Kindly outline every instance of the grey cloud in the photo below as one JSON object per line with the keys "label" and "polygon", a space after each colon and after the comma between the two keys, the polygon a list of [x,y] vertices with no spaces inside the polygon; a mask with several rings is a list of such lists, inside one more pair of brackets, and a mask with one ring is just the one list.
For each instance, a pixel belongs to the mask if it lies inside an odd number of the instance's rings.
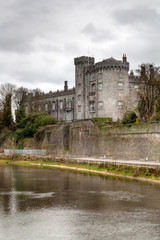
{"label": "grey cloud", "polygon": [[110,40],[114,38],[114,34],[113,31],[112,31],[106,27],[105,29],[99,28],[97,26],[97,28],[91,23],[87,24],[82,30],[82,33],[90,37],[93,42],[100,42],[105,41],[109,39]]}
{"label": "grey cloud", "polygon": [[[24,52],[29,50],[33,50],[32,46],[32,42],[34,41],[37,36],[43,37],[49,34],[51,30],[51,26],[53,23],[54,29],[58,28],[58,23],[54,17],[56,9],[55,1],[51,1],[33,0],[32,3],[29,1],[20,0],[22,1],[16,0],[18,1],[13,1],[4,3],[0,3],[1,8],[1,12],[3,12],[6,14],[1,14],[0,19],[0,30],[2,34],[0,36],[0,49],[4,51],[20,51]],[[48,24],[50,16],[50,24]]]}
{"label": "grey cloud", "polygon": [[160,47],[157,40],[160,36],[159,29],[160,16],[159,18],[160,4],[159,0],[152,0],[152,4],[149,0],[136,0],[132,1],[124,0],[115,0],[113,5],[113,0],[103,0],[100,2],[97,0],[82,0],[80,3],[79,0],[0,0],[0,74],[0,79],[12,79],[20,85],[38,87],[42,84],[44,89],[47,86],[55,86],[63,85],[64,80],[68,80],[71,87],[74,83],[74,69],[73,58],[87,54],[87,47],[90,46],[90,51],[94,53],[97,62],[105,58],[113,56],[119,60],[123,53],[127,53],[128,60],[133,64],[146,59],[159,62],[158,52],[160,51]]}
{"label": "grey cloud", "polygon": [[[114,17],[117,21],[118,24],[130,25],[138,27],[138,28],[143,26],[148,27],[154,27],[159,26],[160,16],[160,15],[155,9],[151,7],[151,8],[145,5],[146,6],[138,6],[131,9],[122,9],[114,12]],[[132,30],[131,28],[130,30]]]}

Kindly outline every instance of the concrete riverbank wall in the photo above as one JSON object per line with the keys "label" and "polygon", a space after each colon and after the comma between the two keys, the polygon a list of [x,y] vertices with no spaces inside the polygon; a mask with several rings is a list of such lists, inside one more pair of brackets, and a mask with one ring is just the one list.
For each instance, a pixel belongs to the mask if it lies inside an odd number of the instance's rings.
{"label": "concrete riverbank wall", "polygon": [[58,126],[49,132],[46,132],[42,147],[47,149],[48,153],[57,155],[66,154],[73,156],[80,157],[101,157],[106,156],[111,159],[141,160],[160,161],[160,124],[156,123],[146,123],[134,125],[130,127],[119,126],[105,127],[100,128],[91,121],[82,121],[69,124],[66,124]]}

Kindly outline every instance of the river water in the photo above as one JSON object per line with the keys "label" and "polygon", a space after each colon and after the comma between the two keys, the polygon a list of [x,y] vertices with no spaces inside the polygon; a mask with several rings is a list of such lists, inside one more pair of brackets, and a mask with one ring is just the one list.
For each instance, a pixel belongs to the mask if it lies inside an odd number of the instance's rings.
{"label": "river water", "polygon": [[80,173],[67,170],[46,169],[26,167],[6,166],[0,166],[0,240],[95,240],[102,239],[115,240],[134,240],[160,240],[160,185],[156,185],[140,182],[131,181],[124,179],[87,174]]}

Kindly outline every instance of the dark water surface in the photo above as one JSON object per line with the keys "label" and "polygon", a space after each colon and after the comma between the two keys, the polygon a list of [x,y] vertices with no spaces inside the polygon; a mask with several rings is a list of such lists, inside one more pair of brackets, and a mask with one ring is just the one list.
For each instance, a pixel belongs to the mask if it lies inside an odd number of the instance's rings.
{"label": "dark water surface", "polygon": [[0,240],[77,240],[118,239],[133,240],[131,239],[142,240],[160,240],[160,185],[155,185],[139,182],[133,182],[126,180],[115,178],[98,176],[74,172],[66,170],[46,169],[10,166],[0,166]]}

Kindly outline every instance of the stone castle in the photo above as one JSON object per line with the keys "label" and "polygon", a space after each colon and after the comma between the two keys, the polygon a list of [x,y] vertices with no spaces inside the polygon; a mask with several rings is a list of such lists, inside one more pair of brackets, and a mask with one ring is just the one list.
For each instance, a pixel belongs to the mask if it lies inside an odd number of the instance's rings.
{"label": "stone castle", "polygon": [[93,117],[104,117],[111,118],[115,121],[122,119],[126,110],[135,110],[137,103],[138,79],[133,74],[132,70],[129,75],[129,63],[125,54],[123,54],[122,60],[117,60],[112,57],[96,63],[94,62],[94,58],[83,56],[74,59],[75,69],[75,88],[69,89],[67,81],[64,82],[64,91],[49,92],[48,94],[40,93],[35,94],[29,93],[26,97],[25,108],[26,114],[27,114],[33,111],[44,112],[54,116],[57,121],[71,122],[76,120],[89,119]]}

